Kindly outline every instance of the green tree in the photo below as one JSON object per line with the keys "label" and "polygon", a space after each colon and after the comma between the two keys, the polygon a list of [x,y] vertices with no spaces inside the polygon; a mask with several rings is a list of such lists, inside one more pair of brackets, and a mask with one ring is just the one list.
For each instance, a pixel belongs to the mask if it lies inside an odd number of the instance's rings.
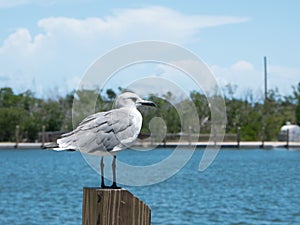
{"label": "green tree", "polygon": [[21,95],[16,95],[14,94],[12,89],[8,87],[5,87],[0,89],[0,107],[4,107],[7,108],[11,107],[15,107],[19,106],[20,102],[20,101],[22,97]]}
{"label": "green tree", "polygon": [[26,120],[27,115],[25,111],[23,109],[19,108],[18,109],[9,107],[11,108],[0,108],[0,123],[1,127],[0,132],[0,141],[15,141],[15,137],[16,125],[20,125],[20,135],[21,137],[24,129],[23,122],[25,120]]}
{"label": "green tree", "polygon": [[[47,131],[65,131],[73,129],[72,120],[77,124],[86,116],[99,111],[106,111],[112,108],[116,93],[111,89],[107,90],[105,95],[101,95],[99,90],[82,90],[63,96],[45,100],[36,98],[33,92],[28,90],[20,94],[15,94],[12,89],[8,87],[0,88],[0,141],[14,141],[16,124],[20,127],[20,137],[32,142],[37,139],[43,125],[45,125]],[[296,122],[300,125],[300,81],[298,85],[293,87],[293,94],[289,96],[280,96],[278,89],[269,90],[267,102],[255,101],[254,102],[252,92],[247,92],[243,98],[236,98],[236,86],[228,85],[224,88],[226,106],[227,120],[226,133],[236,133],[238,125],[241,129],[241,139],[252,141],[261,139],[263,125],[265,128],[265,140],[276,140],[281,126],[287,121]],[[152,95],[148,98],[157,104],[158,108],[146,107],[140,107],[144,117],[142,129],[142,133],[149,133],[149,123],[153,117],[161,117],[166,125],[168,133],[177,133],[194,126],[191,115],[192,111],[188,103],[187,99],[178,99],[170,92],[160,98]],[[192,91],[190,95],[199,117],[199,122],[201,125],[201,133],[209,133],[211,128],[210,119],[210,109],[208,101],[205,95],[197,91]],[[181,110],[184,121],[181,121],[177,109]],[[75,103],[75,110],[72,114],[73,103]]]}
{"label": "green tree", "polygon": [[201,133],[209,133],[210,131],[210,125],[208,122],[208,121],[210,118],[210,111],[208,102],[206,96],[196,91],[192,91],[190,94],[191,99],[193,102],[195,106],[198,116],[199,122],[201,126]]}
{"label": "green tree", "polygon": [[142,112],[143,116],[143,124],[141,132],[144,133],[148,133],[150,132],[149,127],[149,123],[153,117],[161,117],[165,123],[165,124],[167,128],[167,133],[177,133],[181,131],[181,126],[179,116],[175,108],[176,107],[171,104],[170,104],[168,100],[151,95],[148,100],[155,102],[157,106],[156,108],[150,107],[141,107],[139,110]]}
{"label": "green tree", "polygon": [[295,101],[296,106],[295,111],[295,121],[299,126],[300,124],[300,81],[297,86],[292,87],[293,89],[293,95],[294,95],[293,97]]}

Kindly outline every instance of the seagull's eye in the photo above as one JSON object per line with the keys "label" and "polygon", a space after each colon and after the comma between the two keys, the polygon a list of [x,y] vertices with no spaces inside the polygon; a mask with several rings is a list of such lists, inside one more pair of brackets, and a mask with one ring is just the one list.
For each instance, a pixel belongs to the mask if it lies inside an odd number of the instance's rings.
{"label": "seagull's eye", "polygon": [[137,98],[135,97],[131,97],[131,98],[135,103],[137,100]]}

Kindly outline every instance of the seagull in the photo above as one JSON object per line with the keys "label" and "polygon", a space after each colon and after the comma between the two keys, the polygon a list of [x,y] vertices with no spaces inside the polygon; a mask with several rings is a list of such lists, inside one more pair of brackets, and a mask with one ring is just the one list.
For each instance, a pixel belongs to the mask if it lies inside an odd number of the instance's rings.
{"label": "seagull", "polygon": [[[142,126],[142,114],[136,109],[140,106],[144,105],[156,107],[156,104],[150,101],[144,100],[134,93],[130,92],[126,92],[121,94],[116,98],[115,107],[114,109],[104,112],[99,112],[88,116],[79,124],[77,128],[70,132],[62,135],[57,141],[57,147],[53,150],[75,150],[83,153],[97,155],[101,156],[100,164],[101,176],[101,188],[118,188],[116,180],[116,153],[119,151],[129,147],[137,138]],[[104,182],[104,161],[103,157],[106,155],[113,155],[112,167],[113,181],[111,186],[106,186]]]}

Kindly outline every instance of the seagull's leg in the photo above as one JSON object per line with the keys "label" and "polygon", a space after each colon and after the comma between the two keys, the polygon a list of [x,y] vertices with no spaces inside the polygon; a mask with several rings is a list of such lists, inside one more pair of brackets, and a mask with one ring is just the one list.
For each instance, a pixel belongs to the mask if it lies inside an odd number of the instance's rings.
{"label": "seagull's leg", "polygon": [[104,158],[102,155],[100,162],[101,177],[101,188],[105,188],[106,187],[104,181]]}
{"label": "seagull's leg", "polygon": [[116,178],[116,155],[114,155],[113,158],[112,165],[113,179],[113,183],[111,187],[112,188],[119,188],[117,187]]}

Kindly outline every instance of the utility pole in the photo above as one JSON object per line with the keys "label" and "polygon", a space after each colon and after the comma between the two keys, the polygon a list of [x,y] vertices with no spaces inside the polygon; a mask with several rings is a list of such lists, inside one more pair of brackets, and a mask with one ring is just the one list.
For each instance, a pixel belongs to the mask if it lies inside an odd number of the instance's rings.
{"label": "utility pole", "polygon": [[264,143],[266,138],[266,129],[267,125],[266,123],[269,111],[267,107],[268,99],[267,81],[267,59],[265,55],[264,57],[264,109],[262,129],[262,147],[264,147]]}
{"label": "utility pole", "polygon": [[265,96],[265,101],[266,101],[268,97],[267,94],[268,94],[267,91],[268,93],[267,86],[267,59],[265,55],[264,60],[264,82],[265,88],[264,92]]}

